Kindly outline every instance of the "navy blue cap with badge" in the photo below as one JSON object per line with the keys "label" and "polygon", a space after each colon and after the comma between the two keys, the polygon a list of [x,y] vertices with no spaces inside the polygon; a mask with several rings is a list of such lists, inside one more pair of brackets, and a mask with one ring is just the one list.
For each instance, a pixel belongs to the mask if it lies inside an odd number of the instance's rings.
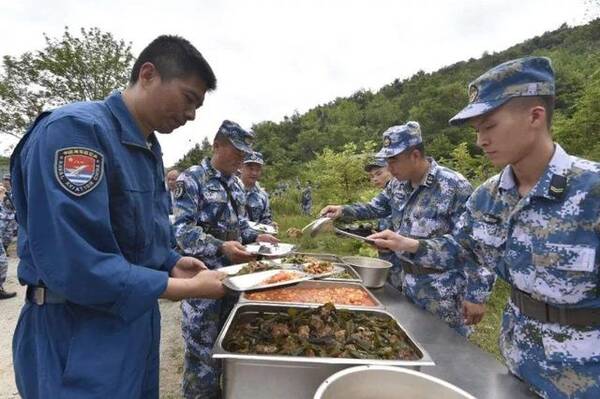
{"label": "navy blue cap with badge", "polygon": [[554,96],[555,90],[554,72],[549,58],[543,57],[524,57],[503,63],[489,70],[468,85],[469,104],[448,122],[452,125],[458,125],[465,122],[469,119],[482,115],[499,107],[514,97],[535,96]]}
{"label": "navy blue cap with badge", "polygon": [[239,150],[247,154],[254,152],[251,147],[255,136],[253,132],[244,130],[239,124],[228,120],[224,120],[218,130],[217,134],[221,134],[229,139],[233,146]]}
{"label": "navy blue cap with badge", "polygon": [[412,147],[422,143],[422,137],[419,123],[414,121],[410,121],[405,124],[389,127],[383,134],[383,147],[374,157],[387,158],[393,157],[403,152]]}
{"label": "navy blue cap with badge", "polygon": [[366,172],[370,172],[372,170],[382,168],[387,166],[386,160],[382,157],[370,156],[367,160],[366,165],[365,163],[364,169]]}
{"label": "navy blue cap with badge", "polygon": [[244,159],[243,164],[250,163],[254,163],[262,165],[264,165],[264,162],[263,157],[261,153],[256,151],[251,152],[253,153],[246,153]]}

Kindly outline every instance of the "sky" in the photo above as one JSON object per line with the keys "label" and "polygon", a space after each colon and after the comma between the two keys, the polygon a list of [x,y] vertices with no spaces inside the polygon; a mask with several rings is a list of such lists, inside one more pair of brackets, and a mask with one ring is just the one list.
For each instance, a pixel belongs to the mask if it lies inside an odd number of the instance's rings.
{"label": "sky", "polygon": [[[316,106],[364,89],[375,91],[394,80],[407,78],[420,70],[430,72],[462,60],[479,57],[485,52],[500,51],[525,40],[557,28],[562,24],[579,25],[598,15],[599,2],[592,0],[435,0],[369,0],[218,0],[120,1],[104,0],[22,0],[16,1],[0,0],[0,55],[18,56],[24,52],[42,49],[44,45],[43,32],[52,37],[61,37],[66,25],[76,34],[81,27],[96,27],[132,44],[132,51],[135,56],[159,34],[178,34],[190,40],[210,63],[218,79],[218,89],[207,96],[195,119],[168,135],[159,135],[166,165],[172,165],[205,136],[211,140],[223,119],[234,120],[246,128],[265,120],[278,122],[296,111],[302,113]],[[0,148],[7,148],[11,141],[4,134],[0,139]]]}

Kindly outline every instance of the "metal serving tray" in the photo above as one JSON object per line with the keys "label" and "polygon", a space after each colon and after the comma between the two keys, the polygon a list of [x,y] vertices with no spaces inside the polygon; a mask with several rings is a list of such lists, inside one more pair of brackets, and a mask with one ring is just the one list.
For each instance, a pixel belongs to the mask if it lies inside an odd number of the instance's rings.
{"label": "metal serving tray", "polygon": [[[375,305],[371,306],[354,305],[334,304],[338,308],[350,308],[373,309],[383,309],[384,307],[378,299],[365,287],[362,284],[353,282],[339,281],[310,280],[301,282],[292,287],[319,288],[345,288],[343,287],[359,288],[366,292],[369,298],[373,301]],[[262,301],[248,298],[248,293],[244,292],[240,297],[239,302],[242,303],[252,302],[259,303],[266,303],[292,305],[300,304],[311,305],[321,305],[324,303],[314,302],[295,302],[273,301]],[[287,287],[280,287],[281,289],[285,289]]]}
{"label": "metal serving tray", "polygon": [[[213,358],[222,359],[223,365],[222,381],[224,397],[230,399],[248,398],[277,399],[285,398],[304,399],[312,398],[320,384],[333,373],[352,366],[366,364],[400,366],[418,370],[423,366],[431,366],[435,365],[428,353],[413,339],[399,323],[400,328],[406,333],[412,345],[421,356],[419,360],[412,361],[402,360],[380,360],[337,358],[296,357],[290,356],[247,354],[239,354],[226,351],[223,347],[223,342],[232,323],[242,315],[263,312],[286,312],[288,308],[304,309],[316,307],[309,305],[291,305],[247,303],[238,303],[230,314],[213,348]],[[349,308],[357,312],[379,313],[395,319],[390,313],[380,309]]]}

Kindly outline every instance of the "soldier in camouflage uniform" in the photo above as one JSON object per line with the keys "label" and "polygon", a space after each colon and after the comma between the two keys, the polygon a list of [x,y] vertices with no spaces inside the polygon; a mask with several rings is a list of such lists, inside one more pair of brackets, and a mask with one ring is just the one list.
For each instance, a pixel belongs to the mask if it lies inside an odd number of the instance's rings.
{"label": "soldier in camouflage uniform", "polygon": [[[383,149],[376,155],[387,159],[388,168],[394,177],[382,192],[369,203],[344,206],[328,206],[320,213],[334,218],[341,217],[348,219],[372,219],[378,217],[391,217],[393,231],[412,237],[419,238],[437,237],[452,232],[464,210],[465,203],[472,191],[471,185],[463,176],[456,172],[437,164],[433,158],[425,156],[419,124],[415,122],[409,122],[404,125],[394,126],[385,131]],[[403,259],[401,254],[400,259],[391,270],[390,282],[396,286],[401,284],[402,290],[409,299],[419,306],[439,316],[458,332],[466,337],[472,330],[465,322],[463,312],[463,301],[471,303],[482,303],[487,299],[494,281],[493,273],[481,267],[469,276],[462,270],[443,270],[434,265],[426,268],[418,263],[412,264]]]}
{"label": "soldier in camouflage uniform", "polygon": [[[376,187],[383,190],[392,179],[392,175],[387,168],[387,164],[385,158],[377,157],[374,156],[369,158],[364,168],[365,172],[367,173],[372,184]],[[377,231],[381,231],[392,228],[391,215],[387,217],[379,218],[377,224]]]}
{"label": "soldier in camouflage uniform", "polygon": [[301,193],[301,209],[303,214],[306,215],[310,215],[312,208],[312,191],[311,182],[309,181],[304,189]]}
{"label": "soldier in camouflage uniform", "polygon": [[17,236],[18,225],[15,216],[16,211],[13,204],[10,180],[10,174],[5,174],[3,178],[3,185],[6,190],[1,206],[0,218],[3,223],[2,229],[0,231],[2,238],[2,244],[7,254],[8,248],[9,246]]}
{"label": "soldier in camouflage uniform", "polygon": [[549,59],[541,57],[526,57],[501,64],[482,75],[469,85],[470,104],[449,121],[452,125],[467,121],[477,131],[477,142],[494,165],[505,168],[477,189],[468,201],[466,210],[454,235],[430,240],[414,240],[387,232],[371,235],[381,247],[413,253],[412,257],[422,263],[452,269],[460,265],[471,269],[476,263],[483,263],[511,285],[511,298],[504,310],[500,338],[500,349],[511,372],[528,383],[535,392],[546,398],[600,398],[600,164],[569,155],[553,141],[550,132],[551,118],[554,107],[554,73]]}
{"label": "soldier in camouflage uniform", "polygon": [[[245,262],[255,258],[244,249],[242,243],[249,243],[255,240],[277,242],[275,238],[266,234],[260,235],[249,227],[245,212],[246,198],[240,179],[234,175],[242,163],[243,155],[252,151],[250,145],[253,135],[240,127],[236,122],[224,121],[218,131],[213,144],[213,159],[204,159],[200,165],[191,167],[179,175],[176,185],[175,217],[174,230],[179,247],[185,255],[193,256],[202,260],[208,268],[214,269],[234,263]],[[219,378],[220,374],[220,363],[212,358],[212,349],[217,336],[237,298],[231,297],[221,300],[188,300],[182,302],[182,329],[185,345],[184,372],[182,386],[184,398],[220,398]]]}
{"label": "soldier in camouflage uniform", "polygon": [[262,224],[273,225],[272,214],[269,201],[269,197],[265,190],[257,183],[262,174],[262,169],[264,162],[261,152],[254,152],[245,156],[243,165],[241,169],[241,178],[246,194],[246,204],[247,216],[250,221]]}
{"label": "soldier in camouflage uniform", "polygon": [[[380,189],[385,189],[393,177],[387,168],[386,158],[371,156],[366,163],[364,169],[367,174],[372,185]],[[401,289],[401,284],[400,273],[393,273],[400,268],[399,260],[392,251],[379,251],[379,258],[390,262],[396,266],[391,274],[389,279],[395,287]],[[392,228],[392,223],[391,214],[386,217],[379,218],[377,221],[376,231],[382,231]]]}
{"label": "soldier in camouflage uniform", "polygon": [[[11,298],[16,296],[16,292],[9,292],[4,290],[3,286],[6,280],[8,268],[8,260],[3,246],[0,246],[0,300],[5,299]],[[4,229],[4,222],[0,219],[0,229]],[[4,211],[0,209],[0,213]]]}

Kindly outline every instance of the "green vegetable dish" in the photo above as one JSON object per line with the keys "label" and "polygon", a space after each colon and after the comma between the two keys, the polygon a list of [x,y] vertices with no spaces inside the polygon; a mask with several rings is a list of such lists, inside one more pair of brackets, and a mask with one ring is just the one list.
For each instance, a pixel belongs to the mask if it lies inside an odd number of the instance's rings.
{"label": "green vegetable dish", "polygon": [[299,309],[289,308],[287,313],[254,313],[242,314],[232,325],[223,342],[224,349],[232,353],[281,355],[294,356],[348,358],[391,360],[416,360],[420,358],[416,349],[394,319],[384,314],[377,314],[336,308],[331,302],[315,309]]}

